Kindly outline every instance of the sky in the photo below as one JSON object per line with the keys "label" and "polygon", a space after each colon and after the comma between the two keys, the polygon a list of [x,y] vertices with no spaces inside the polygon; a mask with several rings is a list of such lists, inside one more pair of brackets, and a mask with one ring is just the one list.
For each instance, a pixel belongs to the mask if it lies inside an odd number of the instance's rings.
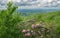
{"label": "sky", "polygon": [[29,9],[35,8],[48,7],[60,7],[60,0],[0,0],[0,8],[5,8],[7,3],[7,2],[11,1],[19,7],[19,8],[23,9],[26,8],[24,9],[28,9],[31,8]]}

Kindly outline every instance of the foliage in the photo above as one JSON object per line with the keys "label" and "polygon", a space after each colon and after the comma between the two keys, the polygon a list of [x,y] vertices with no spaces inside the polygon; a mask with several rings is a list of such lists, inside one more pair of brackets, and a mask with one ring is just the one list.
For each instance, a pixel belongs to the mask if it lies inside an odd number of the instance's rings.
{"label": "foliage", "polygon": [[17,24],[22,21],[20,14],[16,13],[15,14],[15,10],[18,8],[15,6],[14,7],[10,1],[7,5],[7,9],[5,10],[0,11],[0,38],[19,38],[20,29],[18,28]]}
{"label": "foliage", "polygon": [[60,11],[52,12],[47,13],[35,14],[34,13],[31,15],[23,16],[22,17],[20,13],[18,13],[15,11],[18,7],[13,4],[10,2],[7,4],[7,9],[5,10],[1,10],[0,13],[0,38],[60,38]]}
{"label": "foliage", "polygon": [[38,23],[44,24],[44,28],[45,27],[49,29],[51,29],[51,33],[53,34],[50,35],[54,37],[52,38],[60,38],[60,11],[54,11],[56,12],[51,12],[38,14],[34,14],[29,16],[24,17],[25,19],[24,20],[26,21],[30,19],[31,21],[31,19],[36,21],[32,22],[35,23],[35,24]]}

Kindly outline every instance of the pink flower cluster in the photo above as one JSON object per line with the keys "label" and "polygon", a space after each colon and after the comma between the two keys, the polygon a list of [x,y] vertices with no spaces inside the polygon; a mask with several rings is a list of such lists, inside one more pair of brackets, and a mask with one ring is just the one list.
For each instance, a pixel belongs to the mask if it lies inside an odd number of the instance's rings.
{"label": "pink flower cluster", "polygon": [[[30,37],[30,36],[34,36],[36,34],[42,37],[45,37],[43,36],[43,32],[46,32],[48,34],[50,32],[49,29],[48,29],[44,27],[41,24],[32,24],[31,27],[32,28],[31,30],[25,30],[25,29],[22,30],[22,33],[24,33],[24,36]],[[34,29],[32,30],[32,29]]]}
{"label": "pink flower cluster", "polygon": [[29,37],[30,36],[34,35],[34,32],[31,30],[32,31],[23,29],[22,31],[24,34],[24,35]]}

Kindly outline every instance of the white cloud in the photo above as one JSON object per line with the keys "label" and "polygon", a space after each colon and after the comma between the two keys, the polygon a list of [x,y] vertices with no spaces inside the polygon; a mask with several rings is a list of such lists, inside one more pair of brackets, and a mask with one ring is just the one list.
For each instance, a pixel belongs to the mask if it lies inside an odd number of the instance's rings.
{"label": "white cloud", "polygon": [[12,1],[13,2],[21,2],[21,0],[8,0],[8,2]]}
{"label": "white cloud", "polygon": [[60,4],[60,1],[56,2]]}
{"label": "white cloud", "polygon": [[49,3],[53,1],[54,0],[47,0]]}
{"label": "white cloud", "polygon": [[[55,6],[60,6],[57,4],[60,4],[60,1],[56,0],[2,0],[4,1],[0,0],[0,4],[3,3],[5,4],[7,2],[12,1],[17,4],[18,4],[18,7],[20,4],[21,8],[27,8],[25,7],[30,8],[36,8],[48,6],[48,7]],[[22,7],[21,5],[22,3]]]}
{"label": "white cloud", "polygon": [[27,2],[29,0],[23,0],[23,2]]}

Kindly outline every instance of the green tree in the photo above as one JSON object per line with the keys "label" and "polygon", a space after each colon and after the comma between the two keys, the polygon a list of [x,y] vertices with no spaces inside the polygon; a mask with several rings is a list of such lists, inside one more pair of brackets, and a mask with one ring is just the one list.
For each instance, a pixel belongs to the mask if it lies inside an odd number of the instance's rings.
{"label": "green tree", "polygon": [[10,1],[7,5],[7,9],[5,10],[0,11],[0,38],[19,38],[20,30],[17,25],[19,23],[22,21],[20,14],[16,13],[15,12],[17,8],[17,6],[14,6]]}

